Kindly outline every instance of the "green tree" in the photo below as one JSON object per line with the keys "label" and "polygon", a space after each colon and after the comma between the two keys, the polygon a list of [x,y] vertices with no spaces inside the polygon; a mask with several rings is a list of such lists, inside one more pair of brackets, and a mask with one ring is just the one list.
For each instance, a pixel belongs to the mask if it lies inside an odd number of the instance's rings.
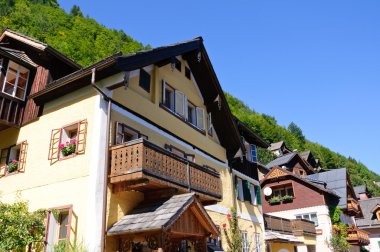
{"label": "green tree", "polygon": [[305,143],[305,139],[306,140],[300,127],[298,126],[293,122],[291,122],[288,127],[288,130],[295,136],[303,143]]}
{"label": "green tree", "polygon": [[31,248],[37,248],[43,246],[43,243],[45,235],[45,227],[44,222],[47,212],[46,210],[38,210],[33,212],[29,212],[27,202],[19,201],[12,204],[5,203],[0,201],[0,251],[23,251],[27,246],[31,252]]}
{"label": "green tree", "polygon": [[70,13],[71,15],[76,16],[83,17],[83,14],[79,6],[75,5],[71,8]]}

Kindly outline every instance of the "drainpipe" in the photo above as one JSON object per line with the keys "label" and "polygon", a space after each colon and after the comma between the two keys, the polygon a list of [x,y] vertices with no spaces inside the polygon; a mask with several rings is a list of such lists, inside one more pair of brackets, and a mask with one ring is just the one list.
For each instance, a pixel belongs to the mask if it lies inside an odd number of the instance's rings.
{"label": "drainpipe", "polygon": [[109,156],[109,147],[108,149],[109,143],[110,126],[111,112],[111,107],[112,103],[111,98],[106,95],[100,88],[95,85],[95,74],[96,70],[94,67],[92,70],[91,86],[101,95],[104,100],[108,102],[107,114],[106,137],[106,146],[104,155],[105,159],[104,165],[103,184],[104,184],[102,196],[103,204],[102,212],[103,212],[102,216],[101,237],[100,251],[102,252],[106,251],[105,250],[106,241],[105,243],[106,230],[106,220],[107,202],[107,198],[108,178]]}

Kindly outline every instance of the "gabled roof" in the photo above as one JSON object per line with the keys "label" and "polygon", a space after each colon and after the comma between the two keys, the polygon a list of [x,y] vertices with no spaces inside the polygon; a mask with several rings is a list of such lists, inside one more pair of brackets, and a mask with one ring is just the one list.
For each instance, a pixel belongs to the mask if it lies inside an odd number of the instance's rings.
{"label": "gabled roof", "polygon": [[366,185],[358,185],[360,186],[355,186],[354,189],[356,197],[359,198],[360,196],[359,194],[367,193],[367,189]]}
{"label": "gabled roof", "polygon": [[315,190],[321,191],[325,193],[327,193],[335,197],[339,197],[334,191],[327,188],[325,188],[323,183],[314,183],[311,181],[303,177],[301,177],[279,167],[273,167],[260,182],[260,183],[262,187],[266,184],[272,179],[276,179],[276,180],[280,177],[284,178],[285,179],[289,179],[300,182],[306,184]]}
{"label": "gabled roof", "polygon": [[278,166],[282,167],[284,165],[289,163],[297,154],[296,152],[292,152],[287,154],[286,154],[277,158],[266,165],[267,168],[270,169],[273,167]]}
{"label": "gabled roof", "polygon": [[371,228],[379,228],[380,226],[380,222],[377,218],[375,213],[371,212],[377,205],[380,205],[380,197],[373,197],[375,198],[370,198],[366,200],[360,200],[359,203],[363,214],[363,218],[357,218],[356,221],[357,226],[362,229]]}
{"label": "gabled roof", "polygon": [[269,149],[272,151],[276,150],[281,149],[284,144],[284,141],[278,141],[280,142],[272,143],[271,142]]}
{"label": "gabled roof", "polygon": [[32,61],[25,52],[0,46],[0,55],[8,56],[10,58],[15,61],[19,63],[23,63],[33,67],[37,67],[37,64]]}
{"label": "gabled roof", "polygon": [[250,144],[254,144],[260,147],[264,148],[268,148],[270,145],[263,139],[257,134],[253,131],[246,125],[244,123],[234,116],[235,117],[233,117],[236,123],[239,130],[241,136],[245,138]]}
{"label": "gabled roof", "polygon": [[173,196],[169,199],[156,202],[150,202],[136,207],[131,213],[126,215],[113,225],[107,232],[108,236],[143,232],[165,230],[170,228],[181,216],[186,211],[190,211],[189,207],[194,204],[194,205],[198,212],[198,215],[205,219],[199,223],[204,223],[203,228],[211,233],[209,234],[217,235],[218,232],[211,219],[200,203],[198,202],[194,193],[188,193]]}
{"label": "gabled roof", "polygon": [[46,52],[54,56],[58,59],[62,61],[66,64],[70,66],[75,69],[79,69],[81,66],[77,63],[67,57],[47,44],[30,37],[23,34],[17,32],[8,28],[4,28],[2,31],[0,35],[0,41],[2,41],[7,37],[18,41],[28,46],[40,51]]}
{"label": "gabled roof", "polygon": [[203,39],[200,37],[187,41],[143,51],[123,56],[117,54],[71,74],[52,83],[43,90],[34,94],[31,96],[38,106],[47,102],[91,84],[92,69],[96,68],[96,77],[97,81],[122,71],[130,71],[153,64],[160,66],[170,63],[173,57],[180,55],[186,60],[191,70],[202,95],[208,111],[212,113],[213,126],[223,147],[226,148],[228,159],[231,160],[239,149],[244,149],[240,139],[238,130],[229,107],[210,60],[203,44]]}
{"label": "gabled roof", "polygon": [[310,156],[311,152],[310,150],[306,150],[298,154],[303,158],[303,159],[308,160],[309,156]]}
{"label": "gabled roof", "polygon": [[[322,182],[326,183],[326,187],[331,190],[335,192],[340,198],[338,206],[344,209],[347,208],[347,194],[348,196],[347,186],[351,184],[346,168],[342,168],[338,169],[333,169],[325,172],[317,173],[306,176],[305,175],[305,179],[307,179],[314,183],[321,182]],[[352,196],[356,199],[355,195]]]}

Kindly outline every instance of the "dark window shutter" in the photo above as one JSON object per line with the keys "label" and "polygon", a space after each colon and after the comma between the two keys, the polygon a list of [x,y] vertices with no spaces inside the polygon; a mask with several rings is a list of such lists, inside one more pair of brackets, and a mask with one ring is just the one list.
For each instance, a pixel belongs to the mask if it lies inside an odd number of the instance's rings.
{"label": "dark window shutter", "polygon": [[186,79],[187,77],[190,81],[191,77],[191,72],[189,68],[187,67],[185,67],[185,73]]}
{"label": "dark window shutter", "polygon": [[262,205],[261,191],[261,187],[259,186],[255,186],[255,188],[257,203],[258,205]]}
{"label": "dark window shutter", "polygon": [[140,75],[139,82],[139,86],[149,93],[150,91],[150,84],[151,80],[150,80],[151,78],[150,74],[145,71],[144,69],[140,69]]}
{"label": "dark window shutter", "polygon": [[250,202],[251,200],[250,185],[249,181],[245,180],[243,180],[243,193],[244,201],[248,201]]}

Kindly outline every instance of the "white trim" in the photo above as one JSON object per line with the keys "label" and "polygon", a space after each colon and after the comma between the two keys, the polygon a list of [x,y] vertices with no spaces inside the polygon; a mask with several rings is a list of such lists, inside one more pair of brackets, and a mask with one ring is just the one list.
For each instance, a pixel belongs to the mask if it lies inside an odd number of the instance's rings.
{"label": "white trim", "polygon": [[102,222],[100,221],[105,214],[103,211],[103,201],[102,192],[107,185],[104,184],[104,179],[105,159],[104,150],[108,148],[108,144],[106,143],[107,107],[107,102],[103,100],[99,93],[96,97],[94,108],[94,117],[92,134],[91,157],[91,161],[90,166],[91,168],[88,181],[88,195],[87,230],[86,244],[89,251],[101,251],[100,237],[102,236]]}
{"label": "white trim", "polygon": [[260,183],[256,180],[248,176],[247,176],[240,172],[234,169],[232,169],[232,173],[243,179],[248,181],[253,184],[257,186],[260,186]]}
{"label": "white trim", "polygon": [[[217,205],[208,205],[210,206],[205,206],[205,208],[206,210],[216,212],[221,214],[226,215],[231,213],[229,209],[223,206]],[[255,216],[245,213],[237,212],[238,217],[245,220],[254,222],[256,223],[263,223],[263,218],[261,217],[260,219]],[[260,221],[261,219],[261,222]]]}
{"label": "white trim", "polygon": [[193,151],[199,155],[226,168],[229,168],[227,163],[225,161],[224,163],[214,158],[195,148],[181,140],[167,133],[155,126],[151,124],[139,117],[114,104],[112,104],[112,110],[113,110],[148,128],[165,137],[176,143],[189,150]]}

